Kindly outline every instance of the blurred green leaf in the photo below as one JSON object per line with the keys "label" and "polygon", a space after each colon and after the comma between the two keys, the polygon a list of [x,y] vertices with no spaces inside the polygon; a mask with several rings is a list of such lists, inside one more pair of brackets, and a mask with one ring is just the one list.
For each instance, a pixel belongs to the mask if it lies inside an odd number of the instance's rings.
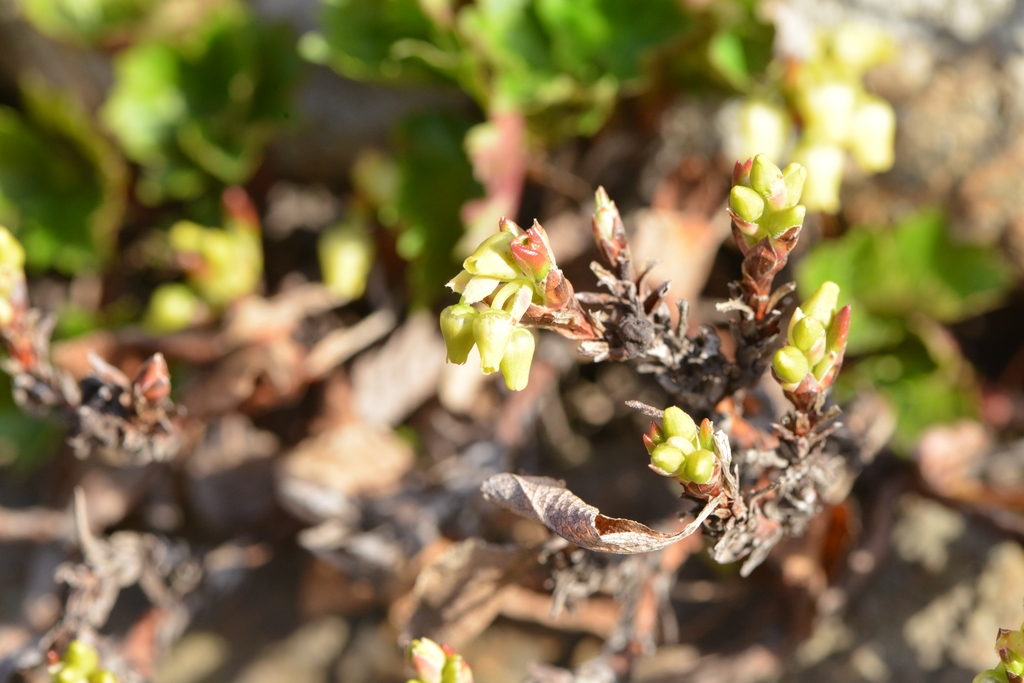
{"label": "blurred green leaf", "polygon": [[394,44],[402,40],[430,41],[433,27],[431,21],[421,10],[418,0],[332,0],[325,3],[321,16],[321,35],[312,34],[304,37],[299,46],[303,56],[312,61],[328,63],[340,73],[353,79],[397,78],[423,75],[423,70],[410,65],[392,54]]}
{"label": "blurred green leaf", "polygon": [[634,85],[642,79],[647,56],[681,33],[689,23],[677,0],[480,0],[464,4],[449,24],[432,22],[415,1],[323,0],[320,33],[305,36],[299,48],[308,59],[328,63],[345,75],[358,78],[406,78],[422,74],[425,68],[456,82],[487,111],[518,111],[527,115],[533,134],[542,140],[556,140],[565,136],[595,133],[609,116],[621,84]]}
{"label": "blurred green leaf", "polygon": [[443,290],[443,285],[457,268],[452,252],[462,232],[460,210],[465,201],[482,195],[482,189],[473,176],[472,169],[463,149],[462,141],[471,122],[448,115],[432,113],[417,115],[405,121],[396,131],[395,148],[400,177],[395,209],[402,232],[398,244],[400,255],[412,262],[408,281],[414,305],[430,305]]}
{"label": "blurred green leaf", "polygon": [[55,268],[69,274],[97,267],[111,252],[124,209],[127,172],[123,160],[94,127],[81,105],[69,94],[56,91],[37,80],[28,80],[23,86],[24,115],[10,108],[0,108],[0,222],[14,230],[26,248],[28,267],[35,269]]}
{"label": "blurred green leaf", "polygon": [[299,65],[290,31],[283,27],[266,25],[253,18],[240,4],[229,4],[211,13],[187,40],[141,43],[122,52],[115,58],[115,84],[100,114],[105,124],[118,139],[128,156],[143,166],[143,173],[136,189],[140,199],[149,205],[169,199],[194,199],[217,183],[238,184],[246,182],[259,165],[264,147],[276,128],[288,118],[288,99]]}
{"label": "blurred green leaf", "polygon": [[937,323],[952,323],[984,312],[997,304],[1012,282],[1012,272],[999,252],[993,249],[952,243],[947,234],[948,225],[941,211],[927,210],[912,214],[890,229],[852,227],[842,238],[816,244],[796,268],[800,293],[807,297],[825,280],[835,281],[841,288],[840,305],[852,305],[848,356],[871,354],[854,365],[843,382],[872,383],[890,398],[900,414],[896,447],[908,450],[919,431],[929,424],[949,421],[976,413],[977,393],[956,347]]}
{"label": "blurred green leaf", "polygon": [[26,19],[42,32],[53,37],[81,44],[86,44],[112,38],[128,32],[156,4],[158,0],[22,0],[21,7]]}
{"label": "blurred green leaf", "polygon": [[9,467],[18,472],[30,472],[57,452],[64,437],[64,427],[59,421],[33,417],[25,414],[15,406],[11,394],[11,379],[4,373],[0,373],[0,466]]}
{"label": "blurred green leaf", "polygon": [[750,75],[742,42],[738,35],[729,31],[720,31],[711,40],[708,47],[708,62],[737,89],[743,89],[749,83]]}
{"label": "blurred green leaf", "polygon": [[891,229],[853,228],[841,239],[816,245],[799,265],[797,276],[801,294],[810,294],[825,278],[839,283],[847,303],[854,301],[861,303],[867,312],[874,315],[903,315],[917,310],[943,322],[952,322],[984,312],[997,304],[1012,280],[1010,267],[996,250],[979,246],[954,244],[947,235],[947,223],[939,210],[927,210],[913,214]]}

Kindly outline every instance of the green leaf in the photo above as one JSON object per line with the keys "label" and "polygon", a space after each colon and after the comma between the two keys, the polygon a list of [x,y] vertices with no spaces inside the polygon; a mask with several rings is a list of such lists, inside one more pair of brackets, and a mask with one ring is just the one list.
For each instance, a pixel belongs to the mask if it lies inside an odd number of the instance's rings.
{"label": "green leaf", "polygon": [[556,140],[566,136],[595,133],[611,113],[621,83],[636,87],[644,74],[647,57],[681,33],[688,21],[677,0],[479,0],[461,5],[453,27],[433,25],[415,0],[324,0],[321,33],[304,36],[299,49],[308,59],[329,64],[344,75],[355,78],[412,78],[429,70],[455,81],[488,112],[513,110],[526,114],[531,131],[540,140]]}
{"label": "green leaf", "polygon": [[911,215],[890,229],[855,226],[839,239],[817,243],[797,266],[797,279],[802,296],[810,295],[824,280],[834,280],[841,287],[840,304],[852,306],[847,357],[870,354],[856,362],[843,379],[843,386],[871,383],[889,397],[899,414],[896,445],[905,452],[911,448],[918,433],[930,424],[947,422],[977,413],[977,391],[956,348],[948,343],[938,323],[948,323],[975,316],[996,305],[1012,282],[1011,270],[997,251],[989,248],[956,244],[948,238],[945,218],[938,210],[926,210]]}
{"label": "green leaf", "polygon": [[26,249],[28,267],[35,269],[55,268],[67,274],[95,268],[111,253],[124,208],[127,171],[122,160],[108,143],[94,128],[83,108],[71,95],[53,90],[39,81],[27,81],[23,88],[27,117],[10,108],[0,108],[0,222],[14,230]]}
{"label": "green leaf", "polygon": [[468,121],[442,114],[421,114],[406,120],[397,130],[395,143],[396,155],[401,177],[395,209],[403,232],[398,241],[404,257],[412,262],[408,280],[414,305],[430,305],[443,290],[443,286],[457,267],[452,252],[462,233],[461,207],[468,200],[482,195],[482,189],[473,177],[472,169],[463,149],[462,141],[470,125]]}
{"label": "green leaf", "polygon": [[797,277],[801,292],[811,292],[825,279],[836,280],[843,292],[841,303],[857,302],[867,313],[883,316],[901,316],[914,312],[922,312],[942,322],[954,322],[983,312],[996,305],[1012,281],[1011,269],[997,250],[971,245],[957,245],[947,237],[947,224],[942,214],[935,210],[926,210],[912,215],[890,229],[875,229],[862,226],[854,227],[840,239],[816,244],[798,266]]}
{"label": "green leaf", "polygon": [[21,5],[24,17],[39,30],[49,36],[81,44],[89,44],[112,38],[128,32],[138,24],[156,4],[156,0],[22,0]]}
{"label": "green leaf", "polygon": [[64,436],[64,426],[58,421],[25,415],[14,403],[11,394],[11,381],[9,376],[0,372],[0,467],[9,467],[17,472],[28,473],[57,453]]}
{"label": "green leaf", "polygon": [[734,88],[743,89],[749,84],[750,75],[742,42],[738,35],[729,31],[719,31],[711,40],[708,45],[708,61]]}
{"label": "green leaf", "polygon": [[266,25],[252,18],[242,5],[227,4],[213,13],[183,42],[160,41],[139,44],[119,53],[114,62],[115,84],[101,112],[102,119],[121,144],[128,156],[143,166],[143,174],[136,188],[141,201],[153,205],[168,199],[194,199],[217,183],[238,184],[246,182],[258,166],[265,146],[273,132],[288,118],[288,99],[299,65],[290,31],[283,27]]}
{"label": "green leaf", "polygon": [[393,45],[402,40],[430,41],[433,30],[432,22],[421,10],[418,0],[332,0],[322,4],[320,16],[321,33],[304,36],[300,48],[307,59],[328,63],[340,73],[353,79],[394,79],[422,75],[423,70],[397,59],[392,53]]}

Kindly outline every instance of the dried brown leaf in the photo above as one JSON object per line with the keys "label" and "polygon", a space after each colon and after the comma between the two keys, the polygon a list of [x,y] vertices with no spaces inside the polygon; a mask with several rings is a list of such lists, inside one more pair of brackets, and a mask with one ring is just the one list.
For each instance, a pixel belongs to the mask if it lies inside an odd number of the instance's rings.
{"label": "dried brown leaf", "polygon": [[674,534],[665,534],[632,520],[604,516],[596,507],[589,505],[565,488],[563,482],[546,477],[526,476],[505,473],[490,477],[481,486],[485,498],[517,514],[542,523],[555,533],[575,544],[594,551],[622,554],[633,554],[657,551],[694,533],[707,516],[717,508],[721,502],[718,498],[709,501],[697,519],[681,531]]}

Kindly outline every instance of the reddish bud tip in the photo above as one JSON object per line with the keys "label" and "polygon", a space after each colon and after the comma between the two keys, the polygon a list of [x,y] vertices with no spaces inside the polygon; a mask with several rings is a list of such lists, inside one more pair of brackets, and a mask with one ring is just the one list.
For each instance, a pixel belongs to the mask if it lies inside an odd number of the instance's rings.
{"label": "reddish bud tip", "polygon": [[648,434],[651,439],[657,443],[664,441],[663,431],[660,425],[656,422],[652,420],[650,424]]}
{"label": "reddish bud tip", "polygon": [[233,186],[225,189],[222,195],[222,206],[230,218],[253,230],[258,229],[260,222],[257,210],[249,196],[243,188],[238,186]]}
{"label": "reddish bud tip", "polygon": [[851,307],[848,305],[838,311],[833,322],[831,331],[830,350],[838,352],[844,350],[849,332]]}
{"label": "reddish bud tip", "polygon": [[702,420],[698,434],[698,440],[702,449],[714,452],[713,425],[709,419],[706,418]]}
{"label": "reddish bud tip", "polygon": [[753,159],[752,157],[743,162],[737,160],[734,166],[732,181],[732,185],[748,184],[750,173],[753,163]]}
{"label": "reddish bud tip", "polygon": [[133,383],[134,392],[137,397],[142,398],[152,404],[160,403],[169,397],[171,389],[171,385],[168,367],[162,353],[156,353],[143,363]]}

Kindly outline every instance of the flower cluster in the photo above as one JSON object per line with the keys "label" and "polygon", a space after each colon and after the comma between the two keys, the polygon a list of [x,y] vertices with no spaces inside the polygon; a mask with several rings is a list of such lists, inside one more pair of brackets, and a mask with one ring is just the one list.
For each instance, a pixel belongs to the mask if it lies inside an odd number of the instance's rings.
{"label": "flower cluster", "polygon": [[824,282],[815,293],[796,308],[789,325],[786,345],[774,354],[773,367],[776,376],[786,391],[794,391],[802,382],[815,383],[821,388],[830,386],[843,359],[849,327],[850,306],[837,310],[839,287],[833,282]]}
{"label": "flower cluster", "polygon": [[4,227],[0,225],[0,328],[5,327],[11,323],[16,313],[11,299],[24,285],[24,274],[25,252],[22,246],[12,234]]}
{"label": "flower cluster", "polygon": [[995,649],[999,656],[1000,662],[995,668],[982,671],[973,679],[973,683],[1024,683],[1024,623],[1020,630],[999,629],[995,645]]}
{"label": "flower cluster", "polygon": [[411,642],[408,651],[408,656],[410,664],[416,673],[416,679],[410,679],[409,683],[473,683],[473,675],[469,666],[462,657],[447,645],[440,645],[429,639],[423,638]]}
{"label": "flower cluster", "polygon": [[764,238],[777,239],[795,227],[802,226],[806,210],[800,203],[808,172],[799,164],[791,163],[782,171],[762,153],[743,163],[736,164],[729,202],[729,213],[748,246],[752,246]]}
{"label": "flower cluster", "polygon": [[460,302],[443,310],[440,319],[441,328],[446,344],[448,361],[459,364],[465,363],[474,345],[479,349],[481,371],[490,373],[500,370],[509,389],[517,391],[526,387],[535,347],[534,335],[521,321],[531,305],[546,305],[558,289],[548,286],[555,277],[554,257],[544,230],[538,223],[525,231],[509,219],[502,219],[499,232],[485,240],[464,262],[464,270],[448,284],[453,290],[462,295]]}
{"label": "flower cluster", "polygon": [[62,657],[54,662],[48,669],[53,683],[117,683],[117,677],[110,671],[99,667],[99,655],[94,648],[78,640],[73,640],[68,645]]}
{"label": "flower cluster", "polygon": [[684,483],[707,484],[713,477],[717,462],[713,437],[713,425],[708,419],[703,420],[699,428],[691,417],[679,407],[671,406],[664,411],[663,426],[659,427],[656,422],[651,422],[649,432],[643,436],[644,443],[651,457],[651,469],[664,476],[675,476]]}
{"label": "flower cluster", "polygon": [[256,291],[263,273],[263,255],[258,215],[249,198],[240,187],[226,189],[223,198],[226,219],[224,228],[205,227],[190,221],[179,221],[172,226],[169,233],[169,241],[177,263],[186,273],[188,284],[170,283],[162,285],[155,290],[146,313],[145,322],[150,329],[161,333],[172,332],[192,325],[203,308],[202,300],[214,307],[220,308],[239,298]]}
{"label": "flower cluster", "polygon": [[[894,155],[895,114],[888,101],[865,92],[863,74],[870,68],[889,60],[895,51],[891,39],[873,27],[855,24],[843,24],[817,35],[810,56],[804,60],[789,60],[774,71],[783,74],[774,92],[751,97],[724,110],[721,119],[727,155],[742,158],[761,152],[772,158],[784,158],[788,149],[793,149],[790,158],[806,167],[809,175],[802,199],[808,209],[835,212],[839,207],[839,192],[848,153],[864,173],[879,173],[892,167]],[[794,121],[799,122],[799,133],[794,136]]]}

